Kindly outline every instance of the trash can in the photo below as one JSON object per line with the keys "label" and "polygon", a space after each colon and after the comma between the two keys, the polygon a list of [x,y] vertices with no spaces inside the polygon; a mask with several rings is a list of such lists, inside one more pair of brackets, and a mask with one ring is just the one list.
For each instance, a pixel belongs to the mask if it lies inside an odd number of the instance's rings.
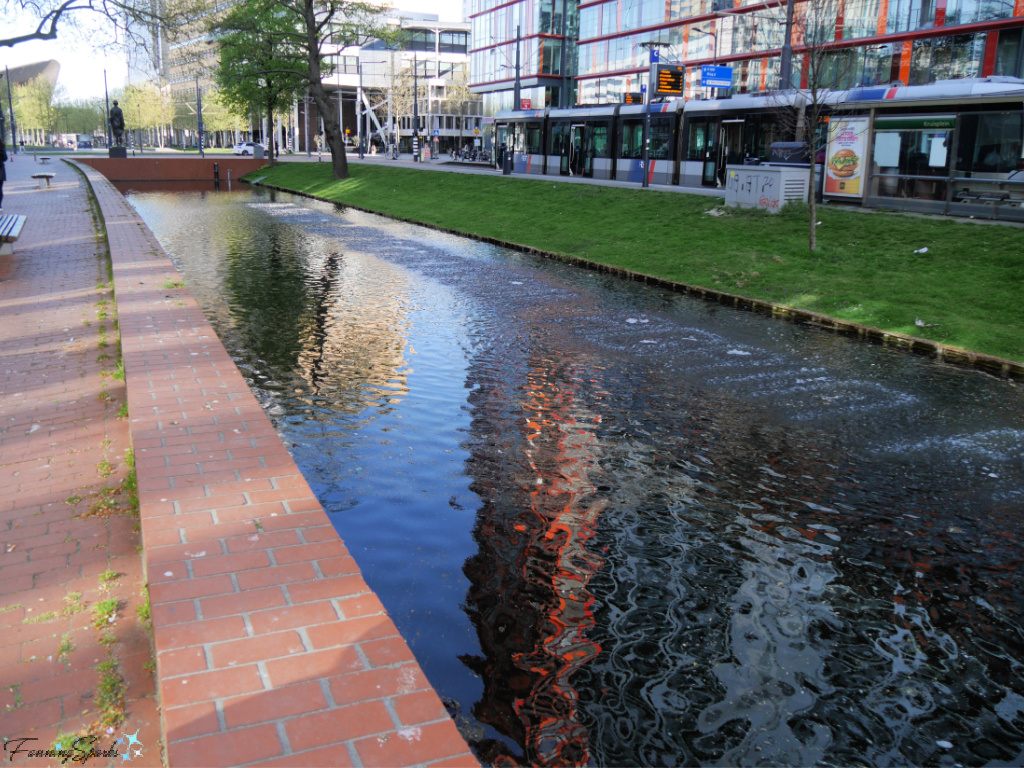
{"label": "trash can", "polygon": [[504,150],[502,153],[502,163],[503,175],[511,175],[513,168],[513,163],[514,155],[512,151]]}

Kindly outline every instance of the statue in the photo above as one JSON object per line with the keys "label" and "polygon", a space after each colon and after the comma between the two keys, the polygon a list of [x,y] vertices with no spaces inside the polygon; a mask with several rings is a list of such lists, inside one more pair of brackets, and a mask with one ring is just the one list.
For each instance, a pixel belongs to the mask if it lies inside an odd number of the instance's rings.
{"label": "statue", "polygon": [[113,105],[109,112],[109,123],[114,139],[116,146],[122,146],[123,142],[123,136],[125,125],[123,111],[119,108],[117,100],[113,100]]}

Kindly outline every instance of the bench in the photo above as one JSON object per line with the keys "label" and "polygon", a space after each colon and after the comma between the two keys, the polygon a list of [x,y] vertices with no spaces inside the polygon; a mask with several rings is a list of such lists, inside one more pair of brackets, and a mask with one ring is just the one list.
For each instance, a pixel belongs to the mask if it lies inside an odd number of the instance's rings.
{"label": "bench", "polygon": [[57,175],[54,173],[38,173],[36,174],[32,174],[31,178],[39,180],[39,188],[43,188],[43,181],[45,180],[47,189],[50,185],[50,180]]}
{"label": "bench", "polygon": [[26,220],[25,215],[3,214],[0,217],[0,256],[13,255],[13,244],[18,238]]}
{"label": "bench", "polygon": [[51,158],[48,156],[41,156],[37,159],[39,159],[40,163],[45,165],[48,164],[48,163]]}

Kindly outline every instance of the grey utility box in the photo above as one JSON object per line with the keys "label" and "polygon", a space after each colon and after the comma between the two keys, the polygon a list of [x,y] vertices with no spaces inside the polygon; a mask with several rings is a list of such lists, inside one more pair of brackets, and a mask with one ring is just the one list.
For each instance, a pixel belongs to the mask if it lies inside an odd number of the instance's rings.
{"label": "grey utility box", "polygon": [[725,203],[729,206],[751,208],[759,208],[772,212],[778,212],[788,202],[807,202],[808,182],[808,166],[745,165],[728,165],[726,171]]}

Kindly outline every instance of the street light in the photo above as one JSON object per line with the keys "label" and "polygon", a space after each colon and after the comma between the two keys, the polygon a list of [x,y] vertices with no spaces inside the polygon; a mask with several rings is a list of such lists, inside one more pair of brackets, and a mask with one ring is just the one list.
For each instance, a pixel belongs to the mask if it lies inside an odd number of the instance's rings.
{"label": "street light", "polygon": [[[691,35],[695,33],[707,35],[712,37],[713,59],[713,65],[717,65],[717,31],[710,31],[694,28],[689,31]],[[717,98],[717,88],[710,88],[712,99]]]}
{"label": "street light", "polygon": [[[363,136],[363,115],[361,115],[363,104],[363,72],[362,67],[363,63],[360,57],[357,61],[358,83],[356,111],[357,123],[357,139],[359,143],[359,158],[363,159],[364,155]],[[367,64],[386,64],[387,60],[364,62]]]}
{"label": "street light", "polygon": [[199,152],[201,158],[205,158],[204,149],[203,125],[202,116],[201,96],[198,77],[197,75],[195,79],[196,87],[197,121],[198,143]]}
{"label": "street light", "polygon": [[644,102],[644,117],[642,143],[642,188],[649,188],[649,147],[651,131],[651,116],[650,107],[654,92],[656,67],[660,57],[657,52],[657,47],[666,47],[671,44],[660,41],[644,41],[639,44],[649,49],[650,55],[647,90]]}

